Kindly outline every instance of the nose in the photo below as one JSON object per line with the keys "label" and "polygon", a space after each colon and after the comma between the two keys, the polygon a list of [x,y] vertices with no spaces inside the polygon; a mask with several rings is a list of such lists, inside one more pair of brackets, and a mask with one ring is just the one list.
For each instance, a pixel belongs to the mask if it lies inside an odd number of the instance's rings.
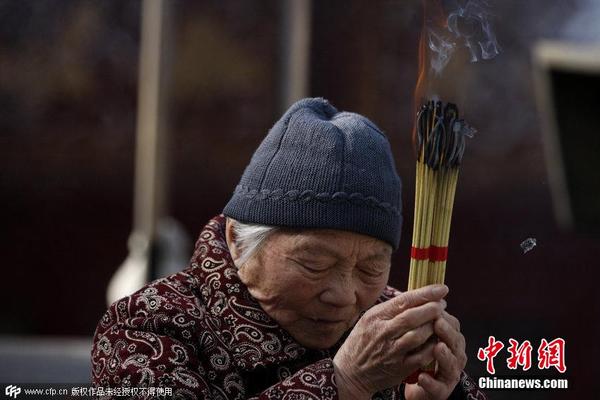
{"label": "nose", "polygon": [[339,274],[331,279],[327,287],[320,295],[320,300],[324,303],[340,308],[351,306],[356,304],[357,300],[357,293],[353,279],[352,274]]}

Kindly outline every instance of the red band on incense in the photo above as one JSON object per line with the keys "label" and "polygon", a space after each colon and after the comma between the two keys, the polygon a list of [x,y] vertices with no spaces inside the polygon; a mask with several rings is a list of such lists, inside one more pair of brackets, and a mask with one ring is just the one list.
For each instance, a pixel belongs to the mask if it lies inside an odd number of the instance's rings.
{"label": "red band on incense", "polygon": [[448,256],[448,247],[431,246],[427,248],[421,248],[411,247],[411,258],[418,260],[429,260],[434,262],[439,261],[446,261]]}
{"label": "red band on incense", "polygon": [[411,247],[411,258],[418,260],[428,260],[429,258],[429,248],[421,248]]}
{"label": "red band on incense", "polygon": [[[436,262],[447,261],[448,253],[448,247],[433,246],[425,248],[421,248],[411,247],[411,258],[417,260],[428,260],[432,262]],[[408,384],[412,384],[417,383],[419,374],[423,371],[433,377],[434,371],[425,370],[419,369],[404,379],[404,383]]]}
{"label": "red band on incense", "polygon": [[448,256],[448,247],[445,247],[431,246],[429,252],[430,252],[429,259],[431,261],[446,261]]}

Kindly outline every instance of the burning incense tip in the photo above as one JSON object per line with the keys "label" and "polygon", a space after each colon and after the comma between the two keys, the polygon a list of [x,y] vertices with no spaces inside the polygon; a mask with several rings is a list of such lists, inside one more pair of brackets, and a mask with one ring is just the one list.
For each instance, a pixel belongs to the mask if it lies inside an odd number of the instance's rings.
{"label": "burning incense tip", "polygon": [[454,168],[460,166],[465,149],[465,137],[472,138],[477,131],[459,116],[458,106],[452,103],[444,103],[438,100],[430,100],[420,108],[417,114],[415,143],[417,156],[417,161],[426,163],[429,168],[436,170],[443,168]]}
{"label": "burning incense tip", "polygon": [[527,239],[523,241],[520,245],[521,249],[523,250],[523,254],[525,254],[532,250],[537,244],[537,242],[535,238],[527,238]]}

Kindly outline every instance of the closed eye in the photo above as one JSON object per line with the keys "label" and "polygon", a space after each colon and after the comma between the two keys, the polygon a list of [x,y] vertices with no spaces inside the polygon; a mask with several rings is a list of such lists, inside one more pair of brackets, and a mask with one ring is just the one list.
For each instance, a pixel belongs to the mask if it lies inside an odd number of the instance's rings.
{"label": "closed eye", "polygon": [[362,274],[368,277],[373,278],[377,278],[383,275],[384,273],[384,269],[379,267],[362,267],[358,269]]}
{"label": "closed eye", "polygon": [[306,265],[306,263],[303,263],[291,258],[287,258],[297,265],[301,267],[305,270],[313,274],[318,274],[322,273],[326,271],[326,268],[322,268],[310,266]]}
{"label": "closed eye", "polygon": [[375,278],[380,276],[384,273],[380,271],[364,270],[365,269],[361,270],[362,273],[370,277],[371,277]]}

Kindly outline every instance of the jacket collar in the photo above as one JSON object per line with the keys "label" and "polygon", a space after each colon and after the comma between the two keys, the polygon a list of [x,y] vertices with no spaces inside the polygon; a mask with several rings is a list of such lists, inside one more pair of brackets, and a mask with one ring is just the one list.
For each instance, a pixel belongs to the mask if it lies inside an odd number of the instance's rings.
{"label": "jacket collar", "polygon": [[311,350],[302,346],[274,321],[251,295],[245,285],[241,282],[229,251],[225,238],[225,216],[221,214],[209,221],[202,231],[196,244],[191,263],[191,271],[199,278],[200,296],[207,311],[207,322],[215,332],[217,336],[231,352],[237,366],[248,370],[297,360],[310,354],[323,358],[330,356],[330,351]]}

